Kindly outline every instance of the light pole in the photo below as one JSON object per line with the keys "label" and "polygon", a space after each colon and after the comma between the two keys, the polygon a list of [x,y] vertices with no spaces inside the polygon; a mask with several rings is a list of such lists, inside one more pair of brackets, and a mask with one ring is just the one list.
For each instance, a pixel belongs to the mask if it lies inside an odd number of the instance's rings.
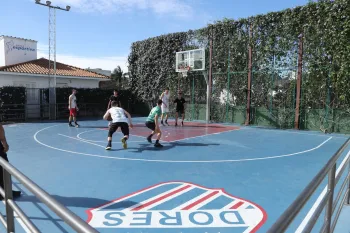
{"label": "light pole", "polygon": [[[40,0],[35,0],[35,3],[39,5],[45,6],[49,8],[49,69],[48,73],[49,85],[49,115],[51,119],[56,119],[56,65],[56,9],[65,11],[69,11],[71,7],[70,6],[66,6],[66,8],[62,8],[57,6],[53,6],[51,5],[51,1],[46,1],[46,4],[40,2]],[[53,63],[54,68],[53,77],[54,75],[53,90],[51,87],[51,58],[52,54],[54,58],[54,65]],[[51,113],[52,112],[54,113],[53,117]],[[53,111],[51,111],[51,108],[53,108]]]}

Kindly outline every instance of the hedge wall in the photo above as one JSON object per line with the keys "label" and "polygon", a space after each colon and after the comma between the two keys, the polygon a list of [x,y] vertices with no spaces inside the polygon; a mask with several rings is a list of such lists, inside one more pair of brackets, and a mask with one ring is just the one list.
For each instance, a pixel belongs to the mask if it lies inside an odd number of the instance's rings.
{"label": "hedge wall", "polygon": [[[257,108],[264,108],[272,114],[277,109],[291,109],[273,117],[278,118],[289,118],[288,121],[292,120],[295,107],[295,80],[297,69],[299,38],[303,38],[303,72],[302,109],[319,108],[343,109],[350,114],[350,48],[350,0],[320,0],[316,2],[311,2],[306,5],[280,11],[238,20],[224,19],[201,29],[175,33],[160,36],[133,43],[129,57],[129,67],[132,89],[137,96],[145,100],[155,101],[165,87],[169,86],[172,91],[177,90],[178,81],[182,84],[192,83],[193,75],[189,75],[186,79],[179,79],[175,69],[175,52],[202,47],[206,48],[206,67],[209,68],[209,41],[213,40],[213,53],[212,60],[214,89],[212,102],[218,103],[222,91],[226,90],[236,98],[235,106],[246,106],[246,101],[248,58],[248,47],[252,47],[253,82],[252,87],[252,104]],[[222,119],[223,111],[228,111],[225,106],[213,104],[213,118]],[[194,100],[205,98],[205,85],[195,86]],[[271,91],[275,91],[277,95],[271,97]],[[196,79],[201,79],[196,73]],[[233,105],[227,102],[223,105]],[[287,84],[284,80],[289,80]]]}

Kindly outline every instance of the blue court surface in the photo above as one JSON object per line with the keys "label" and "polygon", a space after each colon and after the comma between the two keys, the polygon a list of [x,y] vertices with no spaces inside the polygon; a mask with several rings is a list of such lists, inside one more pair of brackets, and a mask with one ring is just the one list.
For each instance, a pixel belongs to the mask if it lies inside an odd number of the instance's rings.
{"label": "blue court surface", "polygon": [[[115,133],[112,151],[105,151],[108,121],[80,121],[81,128],[70,128],[67,123],[32,123],[5,125],[5,131],[10,145],[9,158],[11,163],[56,199],[83,219],[100,232],[151,233],[207,233],[266,232],[277,219],[346,140],[348,135],[324,134],[317,132],[278,130],[228,125],[207,125],[203,123],[185,123],[184,127],[174,127],[174,122],[170,121],[171,126],[162,126],[164,148],[156,148],[144,139],[150,132],[144,125],[145,118],[135,118],[127,149],[123,149],[120,140],[123,135],[119,131]],[[65,223],[13,178],[14,187],[23,191],[23,196],[16,201],[24,211],[42,232],[73,232]],[[301,216],[293,224],[290,232],[295,232],[298,226],[307,216],[324,187],[323,185],[316,195],[312,197]],[[16,231],[23,232],[21,222],[17,220]],[[350,154],[348,148],[341,159]],[[4,206],[0,208],[4,214]]]}

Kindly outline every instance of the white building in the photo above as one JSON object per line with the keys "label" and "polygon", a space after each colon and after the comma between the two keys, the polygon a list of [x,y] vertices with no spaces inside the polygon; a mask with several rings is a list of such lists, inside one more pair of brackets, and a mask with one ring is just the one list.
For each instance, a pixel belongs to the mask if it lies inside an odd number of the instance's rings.
{"label": "white building", "polygon": [[[42,89],[54,86],[53,71],[53,61],[51,61],[51,77],[49,80],[49,60],[44,58],[37,58],[37,41],[7,36],[0,36],[0,87],[7,86],[23,86],[27,88],[27,106],[28,118],[36,118],[40,116],[40,106],[41,100],[40,89]],[[99,88],[101,83],[101,82],[110,81],[111,77],[106,75],[80,68],[58,62],[56,62],[56,87],[89,88]]]}
{"label": "white building", "polygon": [[[23,86],[33,88],[49,88],[49,80],[48,76],[49,72],[49,60],[44,58],[37,58],[37,41],[13,37],[7,36],[0,36],[0,86]],[[57,62],[56,63],[56,87],[63,87],[86,88],[99,88],[99,82],[110,81],[110,76],[80,68]],[[53,73],[53,61],[51,61],[51,73]],[[53,76],[51,76],[51,82],[53,81]],[[55,86],[51,83],[51,86]]]}

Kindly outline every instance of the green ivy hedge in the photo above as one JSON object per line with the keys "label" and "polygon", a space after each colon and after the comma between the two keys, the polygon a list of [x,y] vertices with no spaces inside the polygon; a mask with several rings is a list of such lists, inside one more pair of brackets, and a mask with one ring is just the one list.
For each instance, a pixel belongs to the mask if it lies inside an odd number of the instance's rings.
{"label": "green ivy hedge", "polygon": [[[200,29],[168,34],[132,43],[129,59],[130,83],[134,93],[140,98],[154,103],[164,88],[168,85],[172,91],[177,90],[179,85],[190,83],[194,75],[201,80],[200,73],[191,74],[186,78],[179,78],[175,70],[175,52],[201,47],[206,49],[206,67],[209,68],[209,40],[213,41],[213,53],[212,60],[214,89],[212,102],[218,104],[221,92],[225,89],[234,94],[237,100],[236,106],[246,106],[246,101],[248,58],[248,47],[252,47],[252,64],[253,68],[252,87],[252,97],[253,107],[266,109],[271,114],[282,108],[289,111],[278,111],[281,116],[273,116],[281,119],[287,117],[289,122],[283,125],[292,125],[295,102],[295,79],[297,71],[299,37],[303,39],[303,71],[302,110],[318,105],[328,106],[328,108],[350,110],[350,16],[350,0],[320,0],[316,2],[311,2],[306,5],[243,19],[224,19]],[[213,104],[213,118],[222,120],[224,106]],[[195,88],[194,100],[205,98],[203,87]],[[270,91],[282,92],[271,98]],[[281,84],[281,79],[290,79],[288,84]]]}

